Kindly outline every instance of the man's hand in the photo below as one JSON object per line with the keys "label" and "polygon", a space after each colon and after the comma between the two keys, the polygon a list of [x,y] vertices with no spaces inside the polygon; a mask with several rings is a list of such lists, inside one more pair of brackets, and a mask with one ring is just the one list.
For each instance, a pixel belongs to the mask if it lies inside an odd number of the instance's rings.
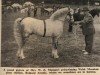
{"label": "man's hand", "polygon": [[75,21],[73,25],[78,25],[77,21],[76,23]]}

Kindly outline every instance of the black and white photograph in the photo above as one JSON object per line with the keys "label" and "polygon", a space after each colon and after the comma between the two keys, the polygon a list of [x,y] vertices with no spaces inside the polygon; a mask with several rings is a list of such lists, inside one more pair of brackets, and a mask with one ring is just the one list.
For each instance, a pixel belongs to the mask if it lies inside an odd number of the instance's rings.
{"label": "black and white photograph", "polygon": [[48,68],[53,67],[51,68],[64,67],[100,67],[100,0],[1,0],[1,28],[1,67],[14,67],[21,68],[19,67],[30,68]]}

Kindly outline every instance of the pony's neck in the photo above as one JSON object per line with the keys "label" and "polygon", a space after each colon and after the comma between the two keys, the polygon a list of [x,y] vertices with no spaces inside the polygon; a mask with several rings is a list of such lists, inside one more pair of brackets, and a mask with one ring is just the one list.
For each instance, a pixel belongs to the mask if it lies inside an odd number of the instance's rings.
{"label": "pony's neck", "polygon": [[56,20],[60,20],[64,21],[66,16],[67,16],[68,10],[68,8],[63,8],[61,9],[60,9],[55,12],[51,15],[50,19],[54,21]]}

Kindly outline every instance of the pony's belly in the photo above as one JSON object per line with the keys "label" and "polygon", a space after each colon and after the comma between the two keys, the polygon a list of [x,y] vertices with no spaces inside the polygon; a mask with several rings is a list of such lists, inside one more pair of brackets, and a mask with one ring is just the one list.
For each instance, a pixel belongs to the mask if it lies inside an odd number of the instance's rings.
{"label": "pony's belly", "polygon": [[24,27],[25,34],[26,34],[29,33],[27,34],[35,33],[33,34],[43,35],[44,33],[44,28],[43,21],[32,18],[28,17],[29,18],[25,18],[22,22],[22,24]]}
{"label": "pony's belly", "polygon": [[43,28],[39,29],[34,33],[39,35],[42,36],[44,35],[44,29]]}

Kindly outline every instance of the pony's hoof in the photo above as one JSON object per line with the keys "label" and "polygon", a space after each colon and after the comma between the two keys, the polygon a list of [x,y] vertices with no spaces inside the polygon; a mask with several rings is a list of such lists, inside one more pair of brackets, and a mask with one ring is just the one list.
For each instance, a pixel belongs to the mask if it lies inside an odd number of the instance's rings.
{"label": "pony's hoof", "polygon": [[57,56],[54,56],[54,59],[58,59],[59,58],[58,54]]}
{"label": "pony's hoof", "polygon": [[25,59],[25,56],[22,56],[21,59]]}
{"label": "pony's hoof", "polygon": [[25,57],[20,57],[20,56],[17,58],[21,59],[25,59]]}
{"label": "pony's hoof", "polygon": [[21,56],[20,54],[17,54],[17,57],[20,59],[25,59],[25,56]]}
{"label": "pony's hoof", "polygon": [[57,55],[53,55],[52,53],[52,57],[55,59],[58,59],[60,57]]}

